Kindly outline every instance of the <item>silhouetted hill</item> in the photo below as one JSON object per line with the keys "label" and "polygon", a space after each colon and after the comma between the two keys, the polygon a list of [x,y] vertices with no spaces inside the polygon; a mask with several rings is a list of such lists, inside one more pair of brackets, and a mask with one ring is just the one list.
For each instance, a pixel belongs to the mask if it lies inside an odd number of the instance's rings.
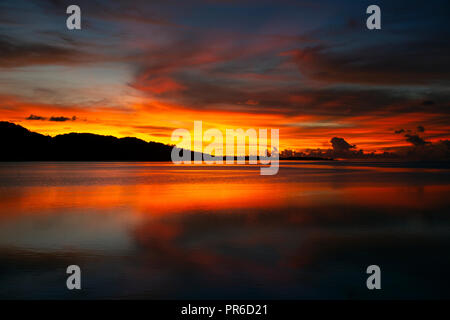
{"label": "silhouetted hill", "polygon": [[[131,137],[119,138],[87,133],[72,133],[59,135],[52,137],[33,132],[19,125],[8,122],[0,121],[0,161],[171,161],[172,146],[154,142],[147,142],[137,138]],[[285,158],[285,160],[331,160],[318,157],[297,157],[295,158]],[[248,156],[244,158],[248,162]],[[194,155],[190,158],[194,160]],[[192,152],[188,150],[185,152]]]}
{"label": "silhouetted hill", "polygon": [[18,125],[7,122],[0,122],[0,161],[87,161],[171,161],[171,156],[172,146],[154,142],[148,142],[135,138],[119,138],[86,133],[74,133],[64,134],[53,137],[47,136],[30,131]]}

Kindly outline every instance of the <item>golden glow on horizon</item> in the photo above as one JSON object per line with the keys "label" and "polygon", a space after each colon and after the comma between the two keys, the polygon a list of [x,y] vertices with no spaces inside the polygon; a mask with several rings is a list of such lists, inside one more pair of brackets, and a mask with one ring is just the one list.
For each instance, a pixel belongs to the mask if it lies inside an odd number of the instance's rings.
{"label": "golden glow on horizon", "polygon": [[[279,129],[280,137],[280,150],[287,149],[300,150],[310,148],[330,148],[330,139],[335,136],[341,137],[365,151],[378,151],[382,148],[408,146],[402,135],[396,135],[392,132],[398,128],[415,127],[439,117],[437,114],[423,113],[412,113],[400,115],[386,114],[359,116],[349,116],[342,120],[338,119],[333,121],[324,117],[309,115],[294,116],[290,117],[281,114],[269,113],[253,113],[223,110],[193,110],[180,105],[164,103],[147,99],[123,109],[102,107],[82,108],[32,103],[8,96],[0,96],[1,101],[11,107],[0,109],[0,119],[21,125],[32,131],[53,136],[73,132],[83,132],[120,137],[132,136],[147,141],[153,141],[169,144],[176,144],[171,139],[172,131],[179,128],[190,130],[192,139],[194,122],[200,119],[203,123],[203,132],[210,128],[217,128],[225,135],[226,129],[270,129]],[[450,130],[450,126],[442,125],[427,130],[427,134],[445,136]],[[70,120],[62,122],[48,121],[51,116],[78,117],[75,121]],[[47,118],[47,120],[25,120],[32,114]]]}

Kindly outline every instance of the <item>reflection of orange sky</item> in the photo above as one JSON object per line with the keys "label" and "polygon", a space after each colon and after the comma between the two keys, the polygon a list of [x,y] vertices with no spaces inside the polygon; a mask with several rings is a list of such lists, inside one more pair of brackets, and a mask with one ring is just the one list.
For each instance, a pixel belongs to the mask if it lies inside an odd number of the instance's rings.
{"label": "reflection of orange sky", "polygon": [[[400,128],[415,128],[419,125],[427,126],[426,135],[437,138],[427,138],[432,142],[447,138],[450,126],[442,124],[434,124],[439,118],[439,114],[423,113],[412,113],[399,115],[391,114],[374,114],[362,116],[347,116],[342,119],[332,119],[316,115],[298,115],[290,117],[275,113],[247,113],[236,110],[224,111],[187,109],[180,105],[166,103],[146,99],[122,109],[96,107],[88,108],[49,105],[26,102],[10,96],[1,96],[0,100],[10,108],[0,109],[0,119],[17,123],[33,131],[54,136],[58,134],[73,132],[87,132],[120,137],[133,136],[149,141],[154,141],[170,144],[176,144],[171,139],[172,131],[179,128],[190,130],[192,138],[194,121],[203,121],[203,132],[210,128],[217,128],[225,134],[225,129],[271,128],[280,129],[280,149],[329,148],[331,138],[335,136],[342,137],[366,151],[381,150],[379,148],[409,146],[402,135],[394,135],[393,130]],[[25,120],[31,113],[48,118],[52,116],[77,117],[77,121],[54,122]]]}
{"label": "reflection of orange sky", "polygon": [[36,211],[40,212],[48,210],[87,208],[105,210],[123,206],[132,208],[134,212],[151,216],[157,216],[169,213],[177,213],[192,210],[220,210],[224,209],[276,207],[281,204],[280,193],[273,194],[273,190],[283,191],[272,185],[234,184],[206,184],[196,183],[192,184],[129,185],[93,186],[49,187],[50,188],[34,187],[22,188],[16,191],[10,191],[8,195],[3,197],[0,212],[5,215],[12,211],[27,213]]}
{"label": "reflection of orange sky", "polygon": [[1,195],[0,217],[5,218],[11,217],[12,212],[19,215],[38,214],[75,210],[114,210],[120,208],[146,218],[163,216],[169,214],[196,212],[223,212],[235,210],[257,210],[273,209],[280,210],[284,207],[303,208],[333,205],[334,206],[344,205],[359,206],[370,208],[427,208],[434,203],[439,204],[450,190],[450,185],[432,185],[420,187],[388,186],[370,184],[357,186],[342,185],[338,188],[332,183],[212,183],[173,184],[145,185],[74,186],[8,188],[9,192]]}

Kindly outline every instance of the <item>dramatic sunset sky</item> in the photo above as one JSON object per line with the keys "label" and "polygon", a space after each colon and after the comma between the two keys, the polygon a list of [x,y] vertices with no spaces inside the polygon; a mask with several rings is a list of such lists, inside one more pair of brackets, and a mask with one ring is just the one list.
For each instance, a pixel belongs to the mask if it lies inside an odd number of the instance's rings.
{"label": "dramatic sunset sky", "polygon": [[[1,1],[0,5],[0,120],[13,122],[40,133],[52,135],[71,132],[87,132],[118,136],[134,136],[142,139],[170,143],[171,132],[177,128],[192,129],[194,120],[202,120],[205,128],[280,128],[280,149],[329,148],[331,137],[340,137],[366,151],[381,151],[414,144],[419,138],[433,143],[450,138],[450,34],[448,26],[449,1],[251,1],[243,0],[175,1],[169,0],[139,1],[44,1]],[[371,31],[366,28],[366,7],[377,3],[382,9],[382,30]],[[80,5],[82,13],[82,30],[67,30],[65,9],[71,4]]]}

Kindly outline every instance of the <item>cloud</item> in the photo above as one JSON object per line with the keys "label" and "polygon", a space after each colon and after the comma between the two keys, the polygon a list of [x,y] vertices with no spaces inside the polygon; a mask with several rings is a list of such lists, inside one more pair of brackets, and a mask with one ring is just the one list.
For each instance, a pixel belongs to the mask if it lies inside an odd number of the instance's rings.
{"label": "cloud", "polygon": [[[77,117],[76,116],[70,117],[72,118],[61,116],[51,116],[48,120],[48,121],[57,122],[76,121],[77,119]],[[48,119],[46,117],[38,116],[33,114],[29,114],[31,115],[25,119],[28,120],[37,120],[44,121]]]}
{"label": "cloud", "polygon": [[169,77],[157,77],[155,78],[145,78],[141,79],[136,83],[134,87],[139,90],[156,94],[160,94],[177,91],[185,89],[186,88]]}
{"label": "cloud", "polygon": [[[313,9],[295,10],[287,3],[242,5],[234,1],[233,8],[225,1],[192,4],[180,3],[178,11],[173,11],[172,1],[117,1],[111,4],[103,0],[79,2],[84,11],[82,32],[65,31],[64,0],[49,0],[36,2],[20,1],[17,5],[25,10],[10,10],[12,3],[7,4],[1,14],[19,22],[12,33],[6,28],[0,35],[0,68],[43,66],[9,70],[0,78],[0,93],[15,95],[30,102],[21,106],[1,99],[0,116],[9,119],[23,119],[30,113],[47,116],[46,121],[70,121],[66,116],[71,114],[91,119],[92,123],[73,122],[73,131],[82,128],[98,132],[100,122],[104,131],[128,131],[141,137],[148,132],[132,127],[141,124],[178,126],[174,120],[185,123],[203,116],[218,126],[248,124],[265,127],[268,123],[283,129],[281,138],[291,147],[323,147],[331,137],[346,137],[345,143],[369,150],[385,147],[411,146],[404,134],[423,136],[416,125],[421,124],[427,128],[427,141],[449,138],[450,98],[448,83],[450,46],[445,42],[441,11],[434,9],[439,6],[428,4],[421,7],[435,12],[433,23],[427,23],[413,15],[423,11],[416,9],[386,10],[384,19],[389,22],[389,32],[368,34],[360,15],[364,11],[347,1],[329,20],[319,13],[328,2],[320,3]],[[78,64],[99,61],[99,71],[91,69],[92,65],[82,67],[95,73],[94,77],[85,77]],[[35,121],[28,124],[44,131],[56,130],[51,123]],[[62,82],[58,80],[62,76],[60,65],[73,67],[74,72]],[[163,137],[170,130],[154,130],[150,133]],[[299,15],[306,15],[309,19],[299,19]],[[351,147],[349,153],[360,152]],[[398,136],[391,135],[396,128]],[[250,12],[257,13],[247,19]]]}
{"label": "cloud", "polygon": [[416,127],[416,132],[413,132],[413,130],[406,130],[402,128],[402,129],[397,130],[393,131],[397,134],[407,133],[403,136],[405,137],[407,142],[411,143],[414,146],[422,146],[428,144],[430,144],[430,142],[425,141],[425,139],[421,137],[420,137],[418,133],[422,133],[425,132],[425,127],[421,125],[420,125]]}
{"label": "cloud", "polygon": [[[236,57],[229,61],[222,60],[207,51],[203,53],[203,59],[209,58],[211,62],[194,64],[195,57],[191,56],[189,60],[185,57],[178,58],[178,54],[167,53],[163,59],[154,53],[149,55],[152,65],[141,69],[136,75],[134,80],[130,82],[130,86],[153,98],[183,106],[187,109],[229,110],[233,107],[237,110],[244,112],[259,113],[274,113],[290,115],[301,114],[310,114],[340,116],[385,111],[390,113],[427,112],[448,112],[450,97],[449,92],[430,89],[425,92],[416,92],[414,96],[408,91],[390,87],[342,86],[316,86],[298,85],[298,79],[284,79],[278,75],[287,72],[278,64],[269,71],[258,73],[262,78],[245,76],[249,74],[245,68],[251,68],[251,61],[245,66],[236,65],[240,58]],[[433,105],[422,105],[423,99],[432,99],[440,102]],[[193,56],[200,54],[191,48]],[[171,59],[164,60],[171,55]],[[186,51],[186,55],[192,54]]]}
{"label": "cloud", "polygon": [[[100,1],[78,0],[77,4],[89,13],[89,16],[94,17],[105,22],[120,23],[135,23],[162,26],[177,26],[177,24],[172,22],[165,17],[158,14],[154,7],[160,1],[155,1],[135,0],[132,2],[125,0],[116,0],[113,5],[107,1],[99,0]],[[37,2],[38,5],[48,14],[60,15],[61,8],[65,8],[72,2],[61,0],[42,0]]]}
{"label": "cloud", "polygon": [[356,150],[356,146],[349,143],[342,138],[335,137],[331,139],[333,148],[331,149],[307,149],[301,152],[296,152],[294,156],[318,157],[329,158],[360,159],[382,159],[380,160],[394,159],[406,161],[446,161],[450,160],[450,140],[441,140],[434,143],[426,141],[418,136],[416,135],[406,135],[408,140],[412,145],[378,153],[372,152],[365,152],[362,150]]}
{"label": "cloud", "polygon": [[248,100],[244,102],[244,104],[254,106],[254,105],[258,105],[259,103],[258,101],[250,99],[248,99]]}
{"label": "cloud", "polygon": [[77,64],[85,62],[90,62],[94,60],[94,56],[73,48],[42,43],[22,42],[0,34],[0,67],[11,68],[35,65],[68,65]]}
{"label": "cloud", "polygon": [[62,116],[56,117],[52,116],[49,120],[50,121],[58,122],[73,121],[77,120],[77,118],[78,117],[74,116],[71,118],[66,117]]}
{"label": "cloud", "polygon": [[405,136],[407,141],[414,145],[415,146],[421,146],[431,143],[426,141],[425,140],[416,134],[406,134]]}
{"label": "cloud", "polygon": [[[447,58],[450,54],[450,45],[442,39],[432,38],[406,42],[390,43],[390,45],[372,45],[350,50],[338,50],[332,45],[317,45],[285,52],[283,56],[291,56],[292,60],[298,67],[300,72],[310,80],[331,83],[376,84],[384,85],[389,84],[423,84],[448,81],[447,75],[450,71],[450,65]],[[441,48],[434,51],[429,48]]]}
{"label": "cloud", "polygon": [[349,144],[345,139],[337,137],[333,137],[330,142],[331,142],[333,149],[336,152],[346,152],[351,150],[352,149],[356,148],[356,146],[354,145]]}
{"label": "cloud", "polygon": [[450,160],[450,140],[441,140],[435,143],[427,142],[415,145],[406,150],[406,153],[399,155],[404,159],[410,160],[433,161],[446,161]]}
{"label": "cloud", "polygon": [[39,116],[31,114],[30,115],[30,116],[25,119],[28,120],[46,120],[46,118],[44,117]]}

